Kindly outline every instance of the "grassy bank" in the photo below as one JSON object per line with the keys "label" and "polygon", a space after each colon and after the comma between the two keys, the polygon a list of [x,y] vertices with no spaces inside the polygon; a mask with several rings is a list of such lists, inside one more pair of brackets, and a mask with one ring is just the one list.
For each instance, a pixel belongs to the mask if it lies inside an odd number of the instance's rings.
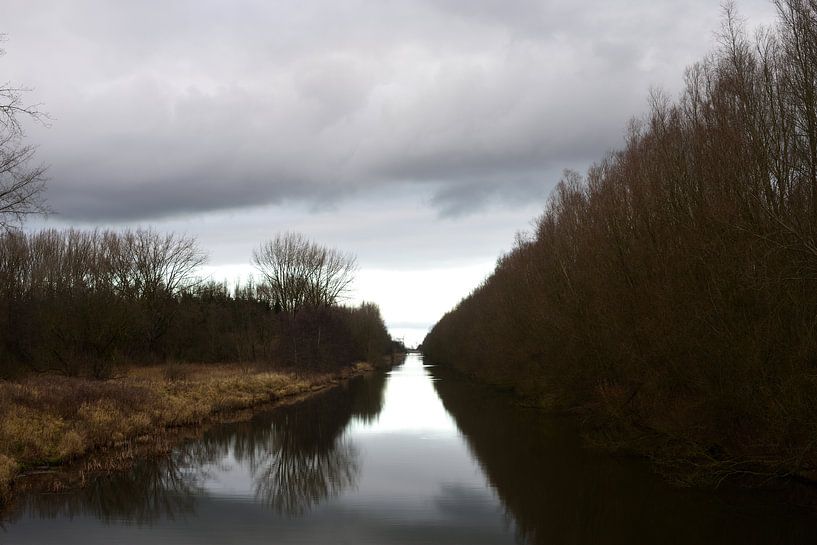
{"label": "grassy bank", "polygon": [[360,363],[337,372],[300,374],[243,367],[234,365],[207,365],[177,364],[165,366],[137,367],[121,370],[116,377],[105,381],[49,375],[31,376],[14,381],[0,381],[0,482],[0,505],[10,499],[14,491],[15,480],[24,472],[44,466],[60,465],[97,451],[127,449],[136,444],[157,442],[173,430],[205,424],[221,415],[320,390],[343,379],[373,369],[369,364]]}

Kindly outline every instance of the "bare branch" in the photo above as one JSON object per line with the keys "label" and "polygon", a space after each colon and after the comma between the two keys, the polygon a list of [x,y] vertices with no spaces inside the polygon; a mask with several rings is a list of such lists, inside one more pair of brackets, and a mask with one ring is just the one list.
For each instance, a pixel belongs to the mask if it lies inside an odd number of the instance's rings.
{"label": "bare branch", "polygon": [[[0,230],[7,231],[21,225],[26,217],[33,214],[42,214],[49,211],[43,196],[47,180],[46,176],[47,166],[34,162],[35,147],[23,143],[24,132],[22,124],[23,119],[31,119],[46,125],[49,118],[40,108],[40,104],[26,104],[23,99],[30,88],[8,82],[0,85]],[[0,44],[5,40],[5,35],[0,34]],[[0,48],[0,57],[4,54],[4,50]]]}

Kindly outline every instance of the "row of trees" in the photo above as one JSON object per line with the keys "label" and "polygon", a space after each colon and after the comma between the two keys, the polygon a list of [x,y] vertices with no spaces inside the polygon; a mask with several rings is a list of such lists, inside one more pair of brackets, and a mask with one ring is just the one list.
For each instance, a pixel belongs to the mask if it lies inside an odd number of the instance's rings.
{"label": "row of trees", "polygon": [[26,87],[9,82],[0,84],[0,377],[25,369],[54,370],[73,375],[85,372],[105,377],[116,362],[147,362],[177,359],[196,361],[264,361],[303,367],[342,366],[354,360],[378,361],[393,347],[377,307],[369,303],[355,309],[338,306],[352,282],[356,268],[354,256],[317,244],[298,234],[282,234],[256,249],[252,259],[263,280],[230,289],[224,284],[202,281],[195,273],[206,257],[194,238],[142,229],[122,232],[106,231],[49,230],[27,235],[18,230],[26,216],[47,211],[44,198],[46,166],[34,163],[35,147],[24,143],[23,119],[45,122],[49,116],[25,101]]}
{"label": "row of trees", "polygon": [[[619,441],[658,435],[680,439],[683,455],[675,459],[710,473],[731,474],[758,465],[785,473],[817,469],[817,256],[817,2],[813,0],[778,0],[779,23],[749,39],[732,7],[727,7],[719,49],[687,71],[685,90],[676,102],[656,93],[645,120],[632,123],[624,149],[609,155],[585,174],[567,173],[554,192],[532,235],[499,260],[495,273],[435,326],[422,345],[428,356],[539,399],[548,406],[592,408]],[[661,456],[666,460],[678,456],[675,449]]]}
{"label": "row of trees", "polygon": [[251,281],[231,289],[225,284],[202,280],[196,273],[206,257],[194,238],[141,229],[121,232],[109,231],[47,230],[30,234],[11,230],[0,235],[0,373],[7,375],[24,370],[54,370],[70,375],[85,373],[104,378],[116,363],[180,360],[199,362],[266,362],[305,368],[329,368],[364,360],[378,362],[390,349],[390,339],[377,306],[368,303],[354,309],[338,306],[351,279],[355,258],[344,255],[345,267],[336,268],[340,253],[320,247],[297,234],[280,235],[257,252],[277,244],[289,248],[289,254],[269,253],[266,262],[256,261],[264,280],[257,285]]}

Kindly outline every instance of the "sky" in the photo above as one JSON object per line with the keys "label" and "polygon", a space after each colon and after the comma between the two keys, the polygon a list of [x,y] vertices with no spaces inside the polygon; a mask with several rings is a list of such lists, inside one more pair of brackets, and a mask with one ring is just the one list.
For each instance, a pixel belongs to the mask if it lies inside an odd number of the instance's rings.
{"label": "sky", "polygon": [[[489,274],[499,256],[512,247],[515,235],[530,228],[564,169],[583,170],[622,144],[627,121],[644,113],[651,88],[677,95],[683,82],[683,70],[715,47],[721,9],[717,0],[299,0],[140,0],[0,0],[0,33],[6,34],[0,78],[33,88],[26,98],[52,115],[48,125],[27,125],[27,141],[38,146],[38,159],[50,165],[47,197],[54,214],[27,227],[149,227],[195,235],[210,257],[203,274],[232,281],[252,273],[249,261],[254,246],[282,231],[298,231],[323,244],[357,254],[360,271],[349,302],[377,301],[393,334],[415,345],[435,322]],[[774,21],[774,7],[768,0],[739,0],[736,5],[750,28]]]}

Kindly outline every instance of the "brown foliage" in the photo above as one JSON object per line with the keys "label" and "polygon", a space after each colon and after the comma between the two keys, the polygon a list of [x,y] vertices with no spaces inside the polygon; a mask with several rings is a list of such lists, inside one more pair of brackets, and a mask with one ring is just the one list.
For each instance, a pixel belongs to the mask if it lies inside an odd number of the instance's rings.
{"label": "brown foliage", "polygon": [[539,399],[543,405],[566,408],[587,407],[626,434],[657,433],[682,440],[696,456],[720,460],[740,459],[777,473],[805,472],[817,468],[814,438],[817,433],[817,137],[817,6],[807,0],[780,0],[780,25],[749,41],[731,9],[727,8],[720,47],[710,57],[686,70],[686,89],[675,103],[656,93],[648,117],[631,125],[625,146],[590,169],[584,177],[569,171],[556,189],[533,234],[500,260],[494,275],[437,324],[422,345],[428,356]]}

